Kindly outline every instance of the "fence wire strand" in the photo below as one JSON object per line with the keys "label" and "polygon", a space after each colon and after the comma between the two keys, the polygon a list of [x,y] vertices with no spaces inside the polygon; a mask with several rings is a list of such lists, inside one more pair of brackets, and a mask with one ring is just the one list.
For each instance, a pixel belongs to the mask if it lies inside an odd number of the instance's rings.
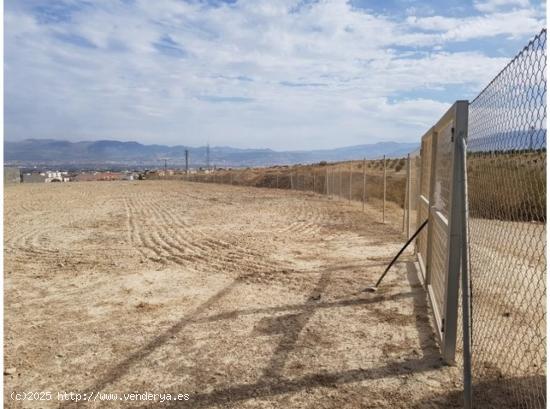
{"label": "fence wire strand", "polygon": [[470,105],[469,119],[467,167],[469,208],[469,228],[473,394],[475,407],[487,407],[542,408],[546,408],[546,281],[546,30],[543,30],[479,95]]}

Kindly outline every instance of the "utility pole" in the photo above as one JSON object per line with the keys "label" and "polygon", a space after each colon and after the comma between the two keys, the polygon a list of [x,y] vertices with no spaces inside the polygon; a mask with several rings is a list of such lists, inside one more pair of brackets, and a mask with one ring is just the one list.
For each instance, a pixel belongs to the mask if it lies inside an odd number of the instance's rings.
{"label": "utility pole", "polygon": [[206,168],[209,172],[210,168],[210,147],[209,143],[207,143],[206,150]]}
{"label": "utility pole", "polygon": [[169,158],[165,157],[162,157],[157,160],[159,160],[164,161],[164,167],[163,165],[164,173],[164,177],[162,178],[166,179],[167,175],[167,162]]}

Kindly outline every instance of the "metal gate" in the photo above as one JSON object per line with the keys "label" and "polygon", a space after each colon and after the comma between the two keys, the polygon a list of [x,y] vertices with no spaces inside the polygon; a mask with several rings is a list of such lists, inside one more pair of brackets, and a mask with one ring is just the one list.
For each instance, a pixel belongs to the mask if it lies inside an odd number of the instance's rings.
{"label": "metal gate", "polygon": [[463,200],[459,182],[462,156],[461,146],[467,135],[468,101],[457,101],[443,116],[433,128],[422,137],[420,157],[414,159],[417,164],[413,169],[421,174],[413,175],[412,167],[410,180],[418,179],[417,225],[428,219],[428,230],[420,233],[416,243],[417,254],[424,283],[427,290],[434,315],[444,361],[448,363],[454,363],[456,346],[458,297],[460,270],[460,251],[462,244],[462,225],[464,217],[460,204]]}

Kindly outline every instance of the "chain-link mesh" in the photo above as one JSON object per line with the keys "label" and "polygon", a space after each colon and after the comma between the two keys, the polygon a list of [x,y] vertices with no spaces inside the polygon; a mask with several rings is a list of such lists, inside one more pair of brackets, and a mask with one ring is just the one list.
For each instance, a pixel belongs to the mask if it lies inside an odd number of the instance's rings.
{"label": "chain-link mesh", "polygon": [[452,130],[454,125],[453,121],[449,121],[442,129],[437,132],[437,137],[435,181],[432,206],[444,215],[447,219],[449,215],[449,207],[451,180],[451,170],[453,147],[453,137]]}
{"label": "chain-link mesh", "polygon": [[[418,209],[417,227],[425,220],[428,219],[429,213],[430,188],[431,170],[432,144],[432,132],[428,132],[421,140],[421,146],[419,164],[420,179],[419,186],[419,195],[417,201],[418,205]],[[417,251],[421,265],[422,272],[424,275],[428,259],[428,232],[426,228],[418,235],[416,243]]]}
{"label": "chain-link mesh", "polygon": [[[342,200],[354,205],[360,204],[363,211],[369,208],[380,211],[381,221],[385,221],[382,216],[386,212],[386,221],[397,226],[398,220],[405,220],[406,203],[405,199],[407,163],[405,158],[392,158],[385,161],[383,159],[351,161],[332,163],[323,162],[311,165],[281,166],[264,169],[233,169],[195,170],[184,176],[184,180],[192,182],[212,183],[239,186],[249,186],[278,189],[286,189],[305,192],[313,192]],[[411,228],[415,228],[416,210],[410,221]]]}
{"label": "chain-link mesh", "polygon": [[449,207],[451,179],[451,169],[453,146],[452,132],[453,122],[451,121],[431,137],[436,137],[436,152],[433,191],[431,197],[430,210],[432,214],[430,219],[432,223],[431,253],[429,262],[430,270],[430,283],[436,303],[437,312],[442,315],[445,307],[445,297],[447,273],[449,232]]}
{"label": "chain-link mesh", "polygon": [[419,216],[418,212],[421,176],[421,152],[419,148],[416,151],[412,152],[409,156],[407,164],[408,169],[407,170],[408,179],[406,183],[405,216],[405,224],[404,222],[406,237],[408,238],[413,235],[417,227],[423,221],[419,221]]}
{"label": "chain-link mesh", "polygon": [[545,304],[546,290],[546,90],[546,31],[544,30],[508,65],[470,105],[467,166],[469,207],[469,235],[472,321],[472,362],[474,402],[476,407],[545,408],[546,404],[546,308]]}

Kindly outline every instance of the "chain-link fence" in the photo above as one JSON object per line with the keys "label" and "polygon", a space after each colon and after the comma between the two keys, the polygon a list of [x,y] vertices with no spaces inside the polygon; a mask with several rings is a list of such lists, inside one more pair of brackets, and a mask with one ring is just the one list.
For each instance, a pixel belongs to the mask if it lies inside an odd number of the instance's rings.
{"label": "chain-link fence", "polygon": [[474,402],[481,408],[490,403],[495,407],[546,408],[546,304],[546,31],[542,31],[470,104],[468,155],[467,159],[469,210],[469,235],[471,298],[472,366]]}
{"label": "chain-link fence", "polygon": [[408,239],[428,219],[428,226],[417,234],[415,246],[420,271],[429,297],[444,360],[449,363],[456,362],[464,369],[465,406],[480,408],[544,408],[546,404],[546,52],[546,30],[542,30],[472,102],[458,101],[421,139],[420,149],[410,154],[406,160],[353,161],[314,167],[287,168],[264,174],[261,182],[243,171],[221,176],[215,174],[195,176],[195,180],[309,191],[352,203],[360,202],[380,211],[381,221],[387,220],[389,203],[403,207],[405,213],[391,221],[401,223]]}
{"label": "chain-link fence", "polygon": [[[417,237],[416,246],[419,263],[434,312],[445,358],[450,329],[454,331],[456,360],[465,370],[465,406],[484,408],[546,408],[546,77],[546,30],[543,30],[469,105],[467,115],[467,154],[461,168],[454,165],[460,162],[458,115],[446,121],[444,116],[422,139],[420,151],[411,154],[407,188],[416,205],[408,201],[405,208],[406,218],[417,222],[408,231],[408,236],[428,217],[428,228]],[[464,278],[465,303],[460,302],[457,279],[461,270]],[[449,308],[456,308],[456,322],[449,326]],[[458,254],[463,257],[461,269],[452,270]],[[453,221],[461,224],[463,231],[452,231]]]}
{"label": "chain-link fence", "polygon": [[[184,176],[185,180],[193,182],[211,183],[281,189],[288,189],[296,191],[311,192],[324,195],[334,200],[340,200],[355,205],[360,205],[363,211],[369,210],[379,212],[381,222],[386,222],[398,227],[401,220],[403,224],[403,231],[406,232],[404,207],[408,201],[413,202],[413,197],[407,200],[407,188],[406,184],[408,167],[406,158],[383,158],[382,159],[349,161],[334,163],[323,163],[308,165],[284,166],[261,169],[215,169],[190,172]],[[416,222],[409,218],[409,228],[413,228]]]}

